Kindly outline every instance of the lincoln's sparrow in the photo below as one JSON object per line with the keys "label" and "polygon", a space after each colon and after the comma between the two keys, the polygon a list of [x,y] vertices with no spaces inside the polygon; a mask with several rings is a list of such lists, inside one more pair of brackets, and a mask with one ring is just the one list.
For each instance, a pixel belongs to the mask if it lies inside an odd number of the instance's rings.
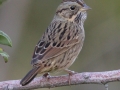
{"label": "lincoln's sparrow", "polygon": [[20,84],[24,86],[25,85],[31,82],[38,73],[44,73],[44,75],[47,75],[48,72],[52,72],[56,71],[63,70],[67,71],[69,74],[73,72],[67,69],[73,64],[73,63],[77,57],[82,48],[85,36],[84,31],[84,27],[83,27],[85,19],[86,19],[87,15],[86,10],[90,9],[91,8],[87,6],[83,0],[63,0],[63,1],[58,7],[54,17],[51,23],[46,30],[38,43],[35,48],[34,54],[31,63],[33,65],[33,69],[29,71],[27,75],[21,80]]}

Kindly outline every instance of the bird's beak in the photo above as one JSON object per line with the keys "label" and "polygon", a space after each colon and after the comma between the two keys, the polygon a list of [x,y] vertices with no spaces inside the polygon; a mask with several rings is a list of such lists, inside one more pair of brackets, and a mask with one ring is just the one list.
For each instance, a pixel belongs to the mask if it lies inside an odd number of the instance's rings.
{"label": "bird's beak", "polygon": [[85,4],[84,4],[82,8],[79,10],[84,11],[91,9],[90,7]]}

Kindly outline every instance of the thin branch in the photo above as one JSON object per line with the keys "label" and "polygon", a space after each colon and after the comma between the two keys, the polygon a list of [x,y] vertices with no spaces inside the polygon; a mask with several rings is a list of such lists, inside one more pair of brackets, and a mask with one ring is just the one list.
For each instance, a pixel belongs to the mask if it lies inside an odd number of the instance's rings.
{"label": "thin branch", "polygon": [[[69,76],[67,75],[63,75],[61,76],[53,76],[48,79],[49,78],[39,77],[35,78],[30,84],[25,86],[22,86],[18,83],[20,83],[20,80],[12,80],[0,82],[0,90],[26,90],[30,89],[45,88],[51,88],[65,86],[69,86]],[[120,81],[120,70],[113,70],[113,71],[97,72],[88,72],[78,73],[71,76],[70,77],[71,81],[71,85],[86,84],[102,84],[106,86],[108,85],[106,84],[110,82]],[[105,87],[107,88],[109,87]]]}

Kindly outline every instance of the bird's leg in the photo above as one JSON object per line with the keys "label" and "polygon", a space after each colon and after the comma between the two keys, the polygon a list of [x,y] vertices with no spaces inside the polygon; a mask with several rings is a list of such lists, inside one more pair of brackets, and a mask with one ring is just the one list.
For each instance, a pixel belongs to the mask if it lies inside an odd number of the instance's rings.
{"label": "bird's leg", "polygon": [[[49,81],[50,77],[51,77],[49,73],[45,73],[44,75],[43,73],[43,78],[47,78],[47,81]],[[50,87],[49,88],[50,90]]]}
{"label": "bird's leg", "polygon": [[71,76],[77,73],[77,72],[72,71],[67,69],[63,70],[66,71],[68,74],[69,72],[69,78],[68,82],[69,80],[69,86],[71,84],[71,80],[70,76]]}

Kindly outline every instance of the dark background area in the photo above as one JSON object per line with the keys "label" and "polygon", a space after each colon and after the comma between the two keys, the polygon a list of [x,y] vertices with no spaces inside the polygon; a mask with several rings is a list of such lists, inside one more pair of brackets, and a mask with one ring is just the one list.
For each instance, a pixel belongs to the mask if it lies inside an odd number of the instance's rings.
{"label": "dark background area", "polygon": [[[10,55],[9,62],[6,64],[3,59],[4,58],[0,57],[0,81],[9,80],[21,79],[31,68],[31,67],[30,63],[34,48],[36,44],[39,40],[42,34],[50,23],[53,17],[57,7],[60,3],[63,0],[9,0],[5,2],[0,7],[0,30],[4,31],[6,33],[11,37],[13,43],[13,47],[12,48],[5,46],[0,46],[1,47]],[[78,72],[93,72],[106,71],[111,70],[120,69],[120,0],[85,0],[88,6],[89,6],[93,9],[88,11],[88,17],[85,23],[85,29],[86,37],[83,48],[79,56],[75,62],[70,68],[70,69],[75,71]],[[51,88],[51,90],[74,90],[72,89],[79,90],[105,90],[105,87],[102,85],[93,85],[89,84],[89,85],[86,84],[84,85],[68,86],[56,88]],[[113,83],[109,83],[109,90],[120,90],[120,82],[115,82]],[[47,90],[49,89],[44,89]]]}

